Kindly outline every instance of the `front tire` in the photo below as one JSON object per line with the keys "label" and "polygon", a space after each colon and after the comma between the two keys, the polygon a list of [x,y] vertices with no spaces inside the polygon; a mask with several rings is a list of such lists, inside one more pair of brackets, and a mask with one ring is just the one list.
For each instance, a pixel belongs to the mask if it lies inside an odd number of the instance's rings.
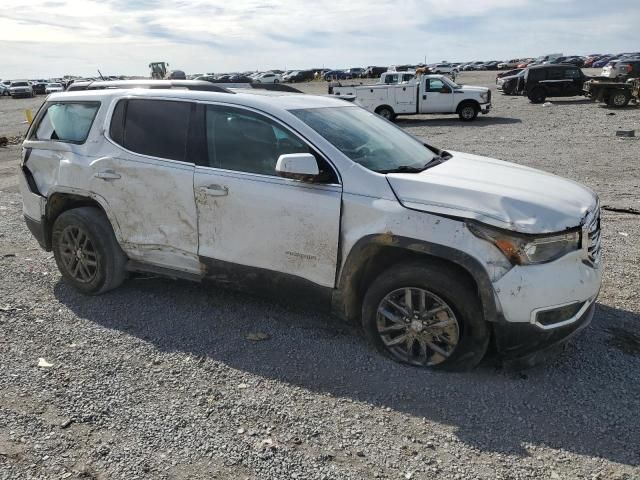
{"label": "front tire", "polygon": [[52,244],[55,261],[65,281],[80,292],[91,295],[96,295],[118,287],[126,277],[126,264],[127,258],[117,242],[110,223],[103,211],[94,207],[80,207],[63,212],[54,222],[52,233]]}
{"label": "front tire", "polygon": [[390,268],[373,281],[363,300],[362,321],[364,332],[370,344],[383,354],[399,362],[421,367],[450,370],[467,370],[477,365],[485,355],[490,337],[488,326],[483,317],[481,305],[474,287],[465,277],[445,266],[419,263],[410,263]]}
{"label": "front tire", "polygon": [[467,122],[475,120],[478,115],[479,108],[476,104],[472,103],[464,103],[459,107],[458,112],[459,118],[463,121]]}

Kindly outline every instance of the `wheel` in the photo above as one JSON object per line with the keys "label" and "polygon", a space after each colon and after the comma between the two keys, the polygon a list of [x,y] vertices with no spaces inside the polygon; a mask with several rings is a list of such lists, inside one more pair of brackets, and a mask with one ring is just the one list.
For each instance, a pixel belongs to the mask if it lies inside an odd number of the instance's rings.
{"label": "wheel", "polygon": [[537,104],[544,103],[544,102],[546,98],[546,94],[543,88],[534,88],[530,93],[529,91],[528,97],[531,102],[532,103]]}
{"label": "wheel", "polygon": [[127,258],[117,242],[111,226],[106,216],[100,209],[93,207],[80,207],[63,212],[54,222],[52,233],[52,244],[55,261],[65,281],[81,292],[87,294],[96,295],[118,287],[126,277],[126,271],[125,267]]}
{"label": "wheel", "polygon": [[371,284],[363,300],[362,317],[363,328],[368,341],[379,351],[397,361],[415,366],[451,370],[467,370],[477,365],[486,353],[490,335],[488,326],[481,314],[481,305],[475,290],[468,280],[445,266],[415,263],[392,267],[381,275]]}
{"label": "wheel", "polygon": [[395,118],[395,114],[393,110],[389,107],[385,106],[381,106],[376,109],[375,113],[388,120],[391,121]]}
{"label": "wheel", "polygon": [[624,91],[618,91],[610,94],[607,102],[608,106],[620,108],[626,106],[630,100],[630,96],[628,92]]}
{"label": "wheel", "polygon": [[459,107],[458,113],[459,117],[462,121],[472,121],[477,117],[479,109],[477,105],[472,103],[465,103]]}

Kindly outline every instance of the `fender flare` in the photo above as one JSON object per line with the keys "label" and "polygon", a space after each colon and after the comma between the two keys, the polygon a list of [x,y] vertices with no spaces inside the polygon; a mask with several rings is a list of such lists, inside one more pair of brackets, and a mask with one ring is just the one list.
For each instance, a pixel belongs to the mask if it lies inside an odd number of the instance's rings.
{"label": "fender flare", "polygon": [[354,307],[348,303],[354,301],[354,297],[358,271],[365,263],[368,257],[368,251],[389,247],[428,256],[454,264],[463,270],[475,281],[480,299],[485,320],[491,322],[498,322],[502,320],[502,316],[498,309],[494,289],[488,273],[481,263],[469,254],[455,248],[422,240],[399,236],[389,233],[365,235],[354,244],[337,276],[336,287],[332,300],[332,309],[341,316],[351,319],[354,314]]}

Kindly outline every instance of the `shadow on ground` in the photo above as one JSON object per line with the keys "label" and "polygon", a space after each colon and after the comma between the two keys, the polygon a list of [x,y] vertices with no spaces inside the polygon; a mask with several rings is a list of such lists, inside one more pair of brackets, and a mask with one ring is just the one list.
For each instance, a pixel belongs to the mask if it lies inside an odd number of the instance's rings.
{"label": "shadow on ground", "polygon": [[[221,290],[214,286],[159,279],[132,279],[118,290],[99,297],[85,297],[59,281],[55,288],[55,296],[79,317],[144,340],[167,352],[177,351],[212,359],[249,373],[299,386],[309,390],[385,407],[417,417],[454,426],[461,441],[485,451],[527,455],[524,444],[543,445],[584,455],[603,457],[616,462],[637,465],[640,459],[634,451],[638,444],[637,428],[627,428],[637,422],[640,386],[628,383],[626,372],[639,366],[638,356],[619,349],[612,340],[612,329],[630,332],[640,324],[640,315],[600,305],[593,324],[567,346],[559,358],[525,373],[505,373],[492,366],[483,366],[470,373],[458,374],[432,372],[397,364],[369,350],[357,330],[328,315],[313,313],[313,309],[290,308],[240,293]],[[269,341],[254,343],[245,340],[247,332],[268,332]],[[117,304],[118,314],[111,313]]]}
{"label": "shadow on ground", "polygon": [[447,118],[437,117],[429,118],[425,116],[418,118],[397,117],[396,123],[401,127],[417,127],[440,126],[453,126],[476,127],[483,127],[495,125],[504,125],[521,123],[521,120],[516,118],[485,116],[479,115],[474,121],[468,122],[461,121],[457,116]]}

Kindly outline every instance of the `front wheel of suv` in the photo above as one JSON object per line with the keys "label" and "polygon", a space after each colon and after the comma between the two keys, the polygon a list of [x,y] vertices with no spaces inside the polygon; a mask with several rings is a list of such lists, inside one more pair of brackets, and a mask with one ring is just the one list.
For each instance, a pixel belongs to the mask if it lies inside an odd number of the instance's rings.
{"label": "front wheel of suv", "polygon": [[54,222],[52,233],[52,244],[55,261],[65,281],[80,292],[91,295],[96,295],[118,287],[126,277],[126,264],[127,258],[117,242],[112,227],[103,211],[94,207],[80,207],[63,212]]}
{"label": "front wheel of suv", "polygon": [[467,370],[477,365],[485,354],[489,340],[489,329],[482,315],[481,305],[474,287],[464,276],[443,266],[417,263],[394,266],[383,273],[371,284],[363,299],[362,318],[364,332],[369,342],[379,351],[397,361],[415,366],[449,370]]}

